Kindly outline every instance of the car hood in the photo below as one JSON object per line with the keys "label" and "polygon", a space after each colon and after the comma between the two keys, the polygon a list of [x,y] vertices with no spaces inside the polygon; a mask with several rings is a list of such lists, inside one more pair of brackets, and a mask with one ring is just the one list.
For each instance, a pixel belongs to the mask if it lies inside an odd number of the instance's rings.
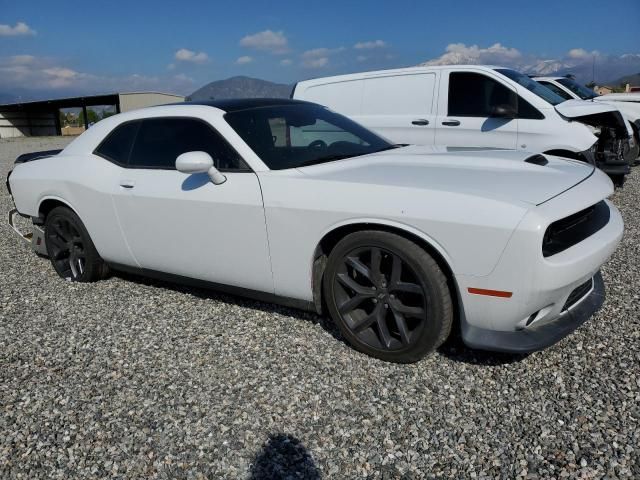
{"label": "car hood", "polygon": [[565,117],[570,118],[577,118],[597,114],[617,111],[617,107],[603,102],[595,102],[584,100],[572,99],[574,100],[568,100],[555,106],[556,111]]}
{"label": "car hood", "polygon": [[618,93],[606,94],[595,98],[595,100],[608,101],[636,102],[640,102],[640,93],[629,92],[631,93]]}
{"label": "car hood", "polygon": [[537,154],[519,151],[419,146],[409,146],[381,152],[312,166],[298,168],[299,173],[322,180],[421,189],[441,190],[504,200],[524,202],[537,205],[571,188],[591,175],[595,167],[582,162],[545,155],[548,163],[544,165],[526,162]]}

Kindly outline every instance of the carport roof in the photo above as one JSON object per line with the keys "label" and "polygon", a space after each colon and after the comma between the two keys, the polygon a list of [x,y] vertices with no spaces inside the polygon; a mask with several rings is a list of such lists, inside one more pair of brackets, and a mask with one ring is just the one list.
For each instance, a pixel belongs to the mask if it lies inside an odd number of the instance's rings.
{"label": "carport roof", "polygon": [[0,104],[0,111],[21,111],[30,110],[34,111],[87,106],[106,105],[112,105],[119,104],[119,100],[120,95],[130,95],[135,94],[139,95],[150,94],[158,94],[170,96],[181,97],[177,95],[158,92],[146,92],[124,92],[72,97],[34,101],[9,103],[10,104]]}

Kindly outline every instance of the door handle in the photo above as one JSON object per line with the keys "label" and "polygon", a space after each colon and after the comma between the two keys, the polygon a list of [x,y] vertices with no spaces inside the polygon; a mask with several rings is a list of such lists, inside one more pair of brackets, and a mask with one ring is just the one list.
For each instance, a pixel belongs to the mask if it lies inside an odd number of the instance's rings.
{"label": "door handle", "polygon": [[417,119],[410,122],[414,125],[420,126],[424,126],[429,125],[429,121],[425,119]]}
{"label": "door handle", "polygon": [[135,182],[132,180],[123,180],[120,182],[120,186],[123,188],[127,189],[131,189],[135,187]]}
{"label": "door handle", "polygon": [[446,120],[442,122],[442,125],[449,126],[458,126],[460,125],[460,121],[458,120]]}

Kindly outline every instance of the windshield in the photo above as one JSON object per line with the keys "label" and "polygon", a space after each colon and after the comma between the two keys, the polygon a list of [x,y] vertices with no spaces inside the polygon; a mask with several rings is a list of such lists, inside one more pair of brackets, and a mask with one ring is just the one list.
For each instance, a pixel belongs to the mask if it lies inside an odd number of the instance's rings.
{"label": "windshield", "polygon": [[569,78],[562,78],[555,80],[576,94],[584,100],[592,99],[598,96],[594,91],[584,86]]}
{"label": "windshield", "polygon": [[558,105],[566,100],[554,92],[523,74],[514,70],[508,69],[494,69],[498,72],[516,82],[552,105]]}
{"label": "windshield", "polygon": [[281,105],[255,108],[227,113],[224,118],[236,132],[270,169],[275,170],[299,167],[373,153],[396,147],[377,135],[345,117],[318,105],[303,103],[299,104]]}

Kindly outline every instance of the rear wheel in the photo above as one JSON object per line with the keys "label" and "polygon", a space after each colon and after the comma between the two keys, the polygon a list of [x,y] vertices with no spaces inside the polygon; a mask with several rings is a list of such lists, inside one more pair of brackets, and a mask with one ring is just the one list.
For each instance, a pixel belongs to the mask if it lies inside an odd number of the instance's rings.
{"label": "rear wheel", "polygon": [[47,216],[45,223],[45,242],[48,254],[54,269],[59,276],[69,281],[88,282],[96,281],[103,277],[107,270],[106,266],[96,250],[94,245],[87,231],[79,217],[71,209],[64,207],[55,207]]}
{"label": "rear wheel", "polygon": [[452,321],[452,303],[445,275],[431,256],[418,245],[403,237],[388,232],[364,231],[348,235],[335,246],[329,257],[323,283],[324,293],[329,312],[348,342],[358,350],[384,360],[403,363],[415,362],[442,344],[450,333]]}

